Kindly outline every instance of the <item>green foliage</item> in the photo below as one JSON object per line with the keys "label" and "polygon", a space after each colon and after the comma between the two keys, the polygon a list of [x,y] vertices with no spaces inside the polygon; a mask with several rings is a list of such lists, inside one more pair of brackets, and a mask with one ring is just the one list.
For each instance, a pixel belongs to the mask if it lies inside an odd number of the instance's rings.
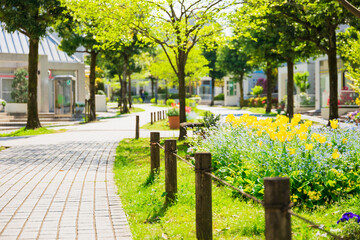
{"label": "green foliage", "polygon": [[151,98],[150,102],[153,103],[157,102],[156,101],[156,98]]}
{"label": "green foliage", "polygon": [[360,137],[358,132],[348,129],[311,128],[311,122],[301,123],[298,117],[288,125],[288,119],[283,116],[277,118],[275,122],[270,119],[258,120],[254,117],[244,115],[242,118],[227,117],[231,124],[211,130],[208,137],[204,140],[201,136],[195,144],[194,151],[212,152],[214,172],[220,177],[241,188],[246,192],[261,198],[263,197],[263,177],[284,176],[290,177],[292,201],[301,206],[312,208],[316,205],[320,206],[339,201],[355,195],[360,195],[360,180],[358,176],[360,172]]}
{"label": "green foliage", "polygon": [[307,92],[305,91],[310,88],[310,83],[308,82],[309,72],[300,73],[298,72],[294,74],[294,82],[297,87],[299,87],[301,93]]}
{"label": "green foliage", "polygon": [[214,100],[224,100],[224,93],[221,93],[219,94],[214,97]]}
{"label": "green foliage", "polygon": [[203,122],[206,128],[208,128],[218,126],[218,124],[220,120],[221,116],[220,114],[216,115],[209,111],[205,111],[207,112],[204,112],[203,119],[200,121]]}
{"label": "green foliage", "polygon": [[14,74],[15,76],[12,82],[12,86],[11,97],[15,103],[27,103],[28,97],[28,78],[27,80],[28,72],[24,69],[17,69]]}
{"label": "green foliage", "polygon": [[259,97],[261,93],[262,95],[263,91],[263,87],[261,86],[256,85],[255,87],[250,90],[252,90],[251,94]]}
{"label": "green foliage", "polygon": [[180,112],[179,114],[179,108],[178,107],[174,107],[170,109],[169,109],[167,113],[167,116],[179,116]]}
{"label": "green foliage", "polygon": [[350,222],[340,223],[338,223],[344,225],[343,229],[342,230],[342,236],[344,239],[353,240],[360,240],[360,224],[355,221],[350,220]]}
{"label": "green foliage", "polygon": [[168,99],[166,102],[167,107],[168,106],[171,106],[171,104],[175,103],[175,100],[173,99]]}
{"label": "green foliage", "polygon": [[106,95],[104,91],[103,90],[99,90],[98,89],[97,94],[102,95]]}

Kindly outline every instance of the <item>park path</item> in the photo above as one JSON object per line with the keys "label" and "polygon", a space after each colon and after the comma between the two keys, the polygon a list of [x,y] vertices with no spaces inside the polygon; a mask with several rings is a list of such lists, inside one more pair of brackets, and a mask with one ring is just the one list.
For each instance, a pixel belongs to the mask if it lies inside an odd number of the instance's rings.
{"label": "park path", "polygon": [[[103,120],[99,122],[66,127],[68,131],[63,133],[25,137],[7,138],[0,138],[0,145],[11,147],[0,152],[0,239],[124,239],[131,239],[131,235],[125,214],[114,183],[113,166],[117,143],[124,138],[134,137],[135,123],[135,114],[119,118]],[[137,113],[140,117],[140,126],[150,121],[150,111],[160,110],[146,105],[146,112]],[[168,137],[177,136],[176,132],[168,131],[160,134]],[[141,137],[149,137],[149,131],[141,131]]]}

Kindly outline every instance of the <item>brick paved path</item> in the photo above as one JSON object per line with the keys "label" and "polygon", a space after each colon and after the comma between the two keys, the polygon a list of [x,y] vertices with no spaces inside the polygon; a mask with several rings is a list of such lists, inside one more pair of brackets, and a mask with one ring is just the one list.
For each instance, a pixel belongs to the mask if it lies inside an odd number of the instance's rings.
{"label": "brick paved path", "polygon": [[[69,131],[64,133],[7,139],[0,139],[0,145],[10,146],[12,147],[0,152],[0,239],[131,239],[131,235],[113,179],[113,164],[116,147],[118,142],[125,137],[134,137],[134,116],[129,116],[124,118],[112,119],[90,124],[69,127]],[[149,112],[139,113],[143,124],[147,122]],[[142,136],[148,136],[149,132],[142,132]],[[168,132],[167,137],[175,134]]]}

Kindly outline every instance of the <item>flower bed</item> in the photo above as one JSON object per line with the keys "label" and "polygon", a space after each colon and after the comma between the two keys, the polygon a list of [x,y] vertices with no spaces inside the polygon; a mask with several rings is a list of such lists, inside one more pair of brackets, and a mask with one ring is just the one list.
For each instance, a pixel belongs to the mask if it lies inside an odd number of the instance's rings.
{"label": "flower bed", "polygon": [[206,139],[200,138],[194,141],[193,152],[207,151],[212,153],[214,173],[232,184],[257,197],[262,198],[264,193],[263,184],[263,178],[273,176],[286,176],[290,178],[291,182],[292,201],[297,204],[312,208],[311,207],[337,201],[341,198],[360,193],[360,135],[358,129],[339,129],[336,121],[332,121],[332,128],[326,128],[312,127],[312,121],[301,121],[301,115],[297,115],[289,122],[288,118],[280,115],[274,120],[270,118],[259,120],[255,117],[246,115],[239,118],[229,115],[226,120],[227,124],[215,129],[210,130]]}

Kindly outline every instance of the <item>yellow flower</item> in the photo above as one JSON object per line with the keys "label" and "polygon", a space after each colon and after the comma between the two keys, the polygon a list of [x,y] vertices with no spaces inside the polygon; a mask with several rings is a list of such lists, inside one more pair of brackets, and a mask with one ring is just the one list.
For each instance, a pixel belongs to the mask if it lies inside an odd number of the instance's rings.
{"label": "yellow flower", "polygon": [[333,129],[339,128],[338,127],[338,120],[337,120],[333,119],[335,120],[330,120],[330,124]]}
{"label": "yellow flower", "polygon": [[345,144],[346,144],[348,140],[349,139],[345,138],[343,140],[342,138],[342,143]]}
{"label": "yellow flower", "polygon": [[314,142],[315,138],[317,141],[318,139],[320,136],[321,135],[317,133],[313,133],[311,136],[311,138]]}
{"label": "yellow flower", "polygon": [[360,106],[360,97],[356,99],[356,104]]}
{"label": "yellow flower", "polygon": [[298,134],[299,139],[304,140],[306,140],[307,136],[303,131],[302,133]]}
{"label": "yellow flower", "polygon": [[332,158],[334,159],[338,159],[340,156],[340,154],[336,148],[332,154]]}
{"label": "yellow flower", "polygon": [[260,148],[263,144],[262,141],[258,141],[257,143]]}
{"label": "yellow flower", "polygon": [[281,131],[277,133],[277,137],[280,142],[285,142],[286,138],[286,132],[285,131]]}
{"label": "yellow flower", "polygon": [[318,142],[322,144],[326,142],[326,137],[325,136],[321,136],[318,138]]}
{"label": "yellow flower", "polygon": [[233,114],[229,114],[226,118],[226,122],[231,122],[235,120],[235,118]]}
{"label": "yellow flower", "polygon": [[328,147],[332,147],[332,143],[328,143],[327,145]]}
{"label": "yellow flower", "polygon": [[289,148],[288,150],[290,155],[294,155],[296,151],[294,148]]}
{"label": "yellow flower", "polygon": [[311,200],[319,200],[321,196],[321,193],[320,192],[310,191],[309,191],[307,195],[308,195]]}
{"label": "yellow flower", "polygon": [[309,151],[313,149],[313,144],[305,144],[305,145],[306,150],[310,150]]}

